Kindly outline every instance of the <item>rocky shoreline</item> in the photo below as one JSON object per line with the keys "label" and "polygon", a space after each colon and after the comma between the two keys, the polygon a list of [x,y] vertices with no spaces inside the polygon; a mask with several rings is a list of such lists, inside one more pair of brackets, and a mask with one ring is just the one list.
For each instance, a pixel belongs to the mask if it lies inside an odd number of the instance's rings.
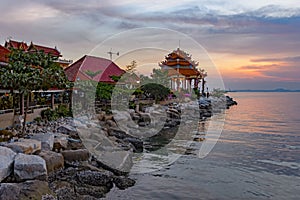
{"label": "rocky shoreline", "polygon": [[[128,174],[132,165],[132,154],[144,151],[144,141],[133,132],[138,132],[140,127],[148,127],[151,131],[151,123],[154,127],[159,121],[164,120],[163,128],[167,129],[180,125],[182,106],[174,104],[168,106],[162,111],[153,109],[152,113],[160,114],[161,111],[167,113],[166,118],[153,121],[154,117],[146,112],[130,110],[129,114],[119,113],[120,115],[105,114],[103,111],[94,116],[83,115],[74,119],[72,118],[65,118],[54,121],[40,121],[27,124],[27,130],[26,135],[22,137],[18,136],[21,128],[22,127],[12,128],[2,131],[0,147],[0,200],[29,199],[98,199],[102,197],[114,187],[121,189],[125,189],[134,185],[136,181],[128,178]],[[200,108],[194,112],[200,112],[200,120],[203,120],[219,110],[237,104],[234,100],[227,96],[226,99],[222,98],[201,98],[198,105],[183,105],[183,107]],[[121,120],[125,121],[130,119],[136,123],[136,127],[131,127],[127,130],[121,129],[118,125]],[[115,119],[121,116],[123,119]],[[151,134],[141,132],[140,134]]]}

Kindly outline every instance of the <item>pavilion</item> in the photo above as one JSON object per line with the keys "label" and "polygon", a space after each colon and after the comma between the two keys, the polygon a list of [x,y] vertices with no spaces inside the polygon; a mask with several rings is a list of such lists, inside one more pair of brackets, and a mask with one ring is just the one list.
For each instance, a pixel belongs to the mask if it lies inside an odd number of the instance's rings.
{"label": "pavilion", "polygon": [[168,76],[170,79],[170,88],[175,91],[185,90],[189,92],[191,92],[193,88],[198,88],[198,84],[202,75],[198,69],[197,70],[198,62],[193,61],[190,55],[179,48],[177,48],[177,49],[173,51],[165,57],[165,60],[159,63],[159,67],[160,66],[162,70],[167,70],[168,72]]}

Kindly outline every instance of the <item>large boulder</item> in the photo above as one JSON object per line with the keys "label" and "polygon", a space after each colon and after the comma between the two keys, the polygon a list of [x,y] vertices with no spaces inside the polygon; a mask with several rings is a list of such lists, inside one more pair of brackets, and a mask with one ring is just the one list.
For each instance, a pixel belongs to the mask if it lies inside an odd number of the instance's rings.
{"label": "large boulder", "polygon": [[18,154],[15,158],[14,167],[14,174],[17,180],[20,181],[36,179],[43,180],[47,180],[47,168],[45,160],[39,156],[35,155]]}
{"label": "large boulder", "polygon": [[68,136],[64,134],[55,134],[53,148],[53,150],[60,151],[61,149],[63,150],[68,148]]}
{"label": "large boulder", "polygon": [[133,164],[132,159],[132,152],[128,151],[115,151],[109,152],[111,151],[99,152],[94,152],[94,155],[97,160],[98,165],[107,170],[111,171],[117,175],[124,175],[129,173]]}
{"label": "large boulder", "polygon": [[130,187],[134,186],[135,182],[136,181],[127,177],[121,176],[115,176],[113,179],[114,184],[120,189],[123,190],[129,187]]}
{"label": "large boulder", "polygon": [[76,150],[65,150],[61,152],[63,156],[65,161],[73,162],[74,161],[85,161],[89,159],[90,155],[89,151],[86,149],[80,149]]}
{"label": "large boulder", "polygon": [[112,187],[113,175],[112,173],[107,171],[106,172],[94,171],[88,170],[86,171],[82,171],[77,173],[76,175],[77,181],[83,184],[85,184],[95,186],[105,186]]}
{"label": "large boulder", "polygon": [[9,200],[30,199],[34,199],[39,200],[37,199],[42,199],[43,196],[52,193],[49,187],[48,186],[48,182],[44,181],[34,180],[30,181],[28,181],[21,183],[1,183],[0,186],[0,200]]}
{"label": "large boulder", "polygon": [[41,151],[41,141],[36,140],[32,139],[20,139],[16,142],[9,143],[5,146],[13,150],[14,152],[19,153],[29,154],[33,154],[37,152]]}
{"label": "large boulder", "polygon": [[15,156],[17,154],[10,149],[5,147],[1,147],[0,145],[0,182],[8,176],[9,176],[12,171],[12,168]]}
{"label": "large boulder", "polygon": [[0,200],[19,200],[20,198],[20,194],[21,188],[15,183],[1,183],[0,186]]}
{"label": "large boulder", "polygon": [[49,173],[55,171],[64,167],[64,158],[62,154],[51,151],[43,151],[38,155],[41,157],[45,160],[47,169],[48,174]]}
{"label": "large boulder", "polygon": [[41,141],[41,146],[43,150],[51,150],[53,149],[54,141],[54,134],[52,133],[45,133],[47,134],[39,133],[41,134],[36,134],[31,137],[31,139],[35,139],[36,140]]}
{"label": "large boulder", "polygon": [[60,126],[57,130],[57,132],[70,135],[71,134],[76,133],[77,132],[76,128],[73,127],[68,125],[64,125]]}

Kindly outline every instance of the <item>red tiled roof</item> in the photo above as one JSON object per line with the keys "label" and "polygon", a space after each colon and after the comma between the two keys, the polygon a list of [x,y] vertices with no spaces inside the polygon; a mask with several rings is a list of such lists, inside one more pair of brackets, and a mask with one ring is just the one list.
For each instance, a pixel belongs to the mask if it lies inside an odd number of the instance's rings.
{"label": "red tiled roof", "polygon": [[59,51],[55,48],[52,48],[44,46],[38,45],[31,43],[27,50],[30,51],[33,49],[34,50],[42,51],[47,54],[49,54],[53,56],[60,57],[61,55]]}
{"label": "red tiled roof", "polygon": [[182,75],[186,77],[192,76],[196,76],[200,75],[200,72],[199,71],[195,69],[185,68],[179,68],[179,74],[177,70],[178,69],[169,69],[168,72],[168,76],[178,75]]}
{"label": "red tiled roof", "polygon": [[10,52],[11,51],[1,45],[0,46],[0,62],[4,62],[7,63],[8,61],[8,56]]}
{"label": "red tiled roof", "polygon": [[[113,62],[107,59],[92,56],[88,56],[86,55],[65,69],[65,72],[70,82],[71,81],[75,82],[78,78],[81,80],[87,80],[91,79],[98,82],[103,82],[112,83],[116,82],[111,79],[111,76],[120,76],[126,72],[120,68]],[[87,75],[88,71],[92,72],[96,75],[93,77]]]}
{"label": "red tiled roof", "polygon": [[5,43],[5,47],[8,48],[18,49],[22,49],[27,50],[28,46],[25,42],[21,42],[12,40],[9,40],[9,41]]}

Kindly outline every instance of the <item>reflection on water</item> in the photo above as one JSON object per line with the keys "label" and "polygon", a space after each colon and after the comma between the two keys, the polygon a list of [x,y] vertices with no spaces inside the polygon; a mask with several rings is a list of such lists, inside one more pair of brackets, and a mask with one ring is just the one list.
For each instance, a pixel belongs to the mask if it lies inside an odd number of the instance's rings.
{"label": "reflection on water", "polygon": [[[204,141],[193,141],[193,138],[208,137],[207,133],[209,128],[215,120],[204,122],[199,122],[198,130],[189,133],[191,143],[187,146],[182,146],[184,141],[173,142],[174,148],[185,148],[184,155],[175,162],[157,171],[145,174],[131,174],[132,178],[137,180],[136,186],[123,191],[115,190],[107,195],[107,199],[299,199],[300,193],[300,103],[300,93],[230,93],[239,104],[226,111],[226,119],[223,132],[217,144],[209,155],[203,159],[198,158],[197,153]],[[154,158],[149,154],[149,160]]]}

